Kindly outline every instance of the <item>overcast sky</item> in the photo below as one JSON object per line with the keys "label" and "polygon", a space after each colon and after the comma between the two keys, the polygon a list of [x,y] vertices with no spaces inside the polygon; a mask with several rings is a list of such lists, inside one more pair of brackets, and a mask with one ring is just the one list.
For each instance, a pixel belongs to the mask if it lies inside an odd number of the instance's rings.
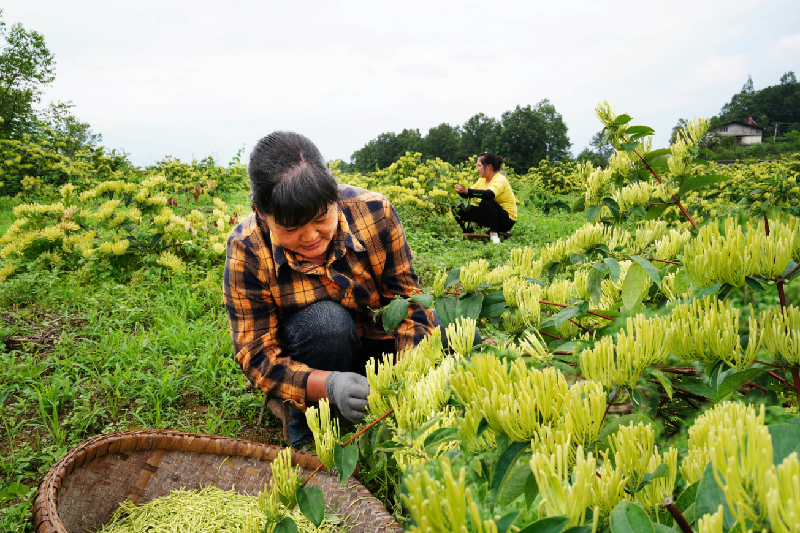
{"label": "overcast sky", "polygon": [[580,153],[600,126],[592,111],[602,99],[657,131],[655,145],[666,145],[671,129],[680,117],[713,116],[752,74],[756,90],[779,82],[780,76],[791,69],[800,75],[800,1],[733,0],[613,1],[418,1],[388,2],[286,1],[282,2],[134,0],[70,1],[4,0],[3,19],[42,33],[57,62],[56,81],[47,89],[43,101],[72,100],[75,114],[103,135],[105,146],[125,149],[136,164],[148,164],[169,154],[184,160],[212,155],[225,163],[243,146],[276,129],[297,131],[310,137],[329,159],[345,158],[381,133],[417,127],[423,135],[439,123],[461,124],[478,112],[498,118],[505,111],[549,99],[565,119],[574,154]]}

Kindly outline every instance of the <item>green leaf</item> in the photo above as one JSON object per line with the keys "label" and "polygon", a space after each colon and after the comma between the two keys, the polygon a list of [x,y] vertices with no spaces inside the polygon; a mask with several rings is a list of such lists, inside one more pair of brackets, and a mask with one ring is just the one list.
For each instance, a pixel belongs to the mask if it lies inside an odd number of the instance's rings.
{"label": "green leaf", "polygon": [[749,369],[735,373],[726,377],[724,381],[718,387],[714,400],[715,402],[719,402],[738,389],[747,382],[754,379],[768,370],[768,368],[751,368]]}
{"label": "green leaf", "polygon": [[672,385],[671,380],[659,370],[651,367],[650,372],[661,384],[665,390],[671,400],[673,396],[674,391]]}
{"label": "green leaf", "polygon": [[436,430],[427,436],[422,447],[427,448],[445,442],[456,440],[458,437],[458,430],[454,428],[443,427]]}
{"label": "green leaf", "polygon": [[357,464],[359,454],[357,446],[353,444],[351,444],[346,447],[334,446],[334,463],[339,474],[340,483],[343,484],[353,473]]}
{"label": "green leaf", "polygon": [[557,314],[553,318],[553,322],[556,327],[560,326],[564,323],[571,319],[584,314],[579,308],[573,306],[569,306],[571,307],[564,308]]}
{"label": "green leaf", "polygon": [[606,207],[611,211],[613,217],[614,217],[615,221],[619,221],[620,205],[612,198],[603,198],[603,202]]}
{"label": "green leaf", "polygon": [[585,213],[587,221],[592,222],[599,216],[602,210],[603,206],[601,205],[591,205],[586,207]]}
{"label": "green leaf", "polygon": [[530,508],[532,504],[538,495],[538,485],[536,481],[535,476],[531,475],[531,476],[527,478],[525,485],[525,500],[527,508]]}
{"label": "green leaf", "polygon": [[150,248],[154,248],[160,241],[163,236],[163,234],[161,233],[157,233],[159,234],[154,235],[150,241],[149,246]]}
{"label": "green leaf", "polygon": [[703,154],[715,157],[716,155],[713,151],[706,149],[699,149],[698,152],[699,154]]}
{"label": "green leaf", "polygon": [[511,477],[511,473],[518,460],[520,455],[530,446],[530,441],[524,441],[522,442],[511,442],[500,457],[496,465],[492,474],[492,484],[490,488],[493,491],[499,496],[504,491],[504,486]]}
{"label": "green leaf", "polygon": [[477,320],[481,314],[482,304],[485,295],[478,293],[468,293],[464,292],[459,295],[456,304],[455,313],[456,317],[463,317]]}
{"label": "green leaf", "polygon": [[382,315],[382,321],[384,329],[387,335],[397,328],[397,327],[407,315],[408,312],[409,302],[403,298],[392,300],[392,301]]}
{"label": "green leaf", "polygon": [[513,467],[498,491],[497,496],[497,504],[501,509],[509,505],[520,496],[525,494],[526,486],[530,478],[534,478],[534,485],[535,480],[528,462],[524,460],[522,463]]}
{"label": "green leaf", "polygon": [[498,303],[506,303],[505,298],[502,290],[503,289],[488,293],[485,296],[483,303],[484,306],[497,304]]}
{"label": "green leaf", "polygon": [[565,530],[564,529],[564,533],[592,533],[593,529],[593,525],[585,525],[573,526]]}
{"label": "green leaf", "polygon": [[505,515],[495,522],[495,525],[497,529],[497,533],[506,533],[511,526],[518,517],[520,513],[519,511],[513,511]]}
{"label": "green leaf", "polygon": [[652,473],[647,473],[644,477],[645,481],[652,481],[653,479],[664,478],[668,477],[670,474],[670,469],[668,465],[662,462]]}
{"label": "green leaf", "polygon": [[456,319],[456,299],[451,295],[444,295],[444,296],[436,298],[434,307],[442,322],[445,327],[451,324]]}
{"label": "green leaf", "polygon": [[632,120],[632,119],[629,115],[625,114],[620,114],[622,115],[617,116],[615,120],[615,125],[622,125],[626,124]]}
{"label": "green leaf", "polygon": [[642,205],[637,205],[630,209],[630,212],[629,210],[631,216],[641,217],[645,217],[647,213],[646,208]]}
{"label": "green leaf", "polygon": [[672,205],[668,204],[666,205],[660,205],[650,206],[644,218],[645,221],[651,220],[659,218],[664,211]]}
{"label": "green leaf", "polygon": [[677,196],[681,196],[690,191],[714,183],[730,179],[730,176],[718,175],[703,175],[686,180],[681,186]]}
{"label": "green leaf", "polygon": [[638,148],[641,143],[637,141],[636,142],[624,143],[620,143],[621,147],[628,153],[632,152]]}
{"label": "green leaf", "polygon": [[305,487],[298,487],[295,494],[297,499],[298,505],[303,515],[318,528],[324,518],[325,508],[325,503],[322,491],[318,486],[312,485],[308,485]]}
{"label": "green leaf", "polygon": [[667,155],[671,155],[671,149],[666,148],[664,149],[660,149],[654,150],[650,152],[646,155],[646,159],[648,162],[656,158]]}
{"label": "green leaf", "polygon": [[585,195],[581,195],[578,199],[571,207],[571,213],[578,213],[585,210]]}
{"label": "green leaf", "polygon": [[651,525],[653,525],[655,533],[675,533],[675,529],[672,528],[660,523],[654,523]]}
{"label": "green leaf", "polygon": [[611,279],[614,283],[618,283],[621,271],[620,266],[616,259],[608,257],[603,260],[604,264],[608,267],[608,271]]}
{"label": "green leaf", "polygon": [[641,300],[643,295],[646,294],[646,289],[643,291],[644,283],[649,277],[644,268],[637,262],[629,268],[622,286],[622,298],[624,305],[627,310],[633,309]]}
{"label": "green leaf", "polygon": [[679,270],[675,275],[673,282],[674,291],[676,295],[686,294],[690,287],[690,281],[684,270]]}
{"label": "green leaf", "polygon": [[697,492],[699,485],[699,481],[694,483],[681,492],[676,501],[676,504],[678,508],[682,513],[686,511],[690,506],[694,504]]}
{"label": "green leaf", "polygon": [[480,317],[490,318],[499,316],[509,308],[505,301],[502,290],[501,290],[486,294],[481,307]]}
{"label": "green leaf", "polygon": [[424,308],[429,309],[434,301],[434,296],[431,294],[419,294],[410,296],[410,299],[415,301],[424,307]]}
{"label": "green leaf", "polygon": [[650,135],[654,134],[655,132],[653,129],[647,126],[631,126],[625,130],[625,133],[631,135],[641,134]]}
{"label": "green leaf", "polygon": [[518,532],[520,533],[562,533],[569,523],[569,519],[564,516],[559,516],[555,517],[550,517],[544,518],[533,523]]}
{"label": "green leaf", "polygon": [[623,499],[614,509],[611,513],[609,519],[610,527],[612,533],[655,533],[653,525],[650,519],[644,510],[637,505],[627,500]]}
{"label": "green leaf", "polygon": [[588,277],[587,284],[591,300],[595,304],[600,304],[602,297],[602,281],[605,277],[607,272],[607,267],[605,272],[598,268],[592,268]]}
{"label": "green leaf", "polygon": [[641,257],[636,255],[632,255],[631,259],[635,261],[642,266],[649,277],[656,283],[659,288],[661,287],[661,277],[659,271],[653,266],[651,262]]}
{"label": "green leaf", "polygon": [[708,514],[717,512],[719,505],[723,505],[724,512],[723,521],[723,526],[724,530],[729,530],[735,523],[735,519],[731,513],[724,495],[723,491],[717,483],[713,471],[710,460],[705,469],[703,475],[699,483],[695,500],[695,516],[700,517]]}
{"label": "green leaf", "polygon": [[460,268],[449,271],[445,283],[445,288],[449,288],[457,284],[460,280]]}
{"label": "green leaf", "polygon": [[[389,440],[381,443],[374,447],[375,452],[388,452],[406,449],[409,448],[405,445],[397,442],[393,440]],[[335,458],[337,449],[342,449],[341,446],[334,449],[334,460]]]}
{"label": "green leaf", "polygon": [[787,457],[793,452],[797,452],[800,456],[800,426],[788,423],[786,424],[778,424],[767,426],[772,439],[773,453],[773,460],[776,467]]}
{"label": "green leaf", "polygon": [[273,533],[298,533],[298,529],[296,524],[290,516],[286,516],[277,524],[273,530]]}

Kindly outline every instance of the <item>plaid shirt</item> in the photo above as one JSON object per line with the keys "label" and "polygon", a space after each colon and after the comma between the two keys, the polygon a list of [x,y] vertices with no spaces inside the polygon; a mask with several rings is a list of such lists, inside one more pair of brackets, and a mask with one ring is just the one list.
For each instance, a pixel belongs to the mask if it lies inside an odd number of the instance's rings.
{"label": "plaid shirt", "polygon": [[[396,295],[409,296],[419,289],[418,279],[413,270],[411,253],[399,219],[393,207],[383,195],[355,187],[339,185],[341,199],[338,203],[338,227],[325,262],[319,265],[275,244],[265,223],[252,212],[234,229],[228,241],[223,290],[237,361],[247,376],[257,387],[299,409],[305,409],[306,382],[313,369],[282,354],[283,346],[278,336],[278,324],[285,317],[313,303],[324,300],[336,301],[346,308],[354,319],[359,336],[374,339],[388,339],[380,323],[373,320],[371,310],[387,305]],[[419,304],[410,299],[409,313],[397,328],[395,339],[398,353],[417,344],[433,330],[432,316]]]}

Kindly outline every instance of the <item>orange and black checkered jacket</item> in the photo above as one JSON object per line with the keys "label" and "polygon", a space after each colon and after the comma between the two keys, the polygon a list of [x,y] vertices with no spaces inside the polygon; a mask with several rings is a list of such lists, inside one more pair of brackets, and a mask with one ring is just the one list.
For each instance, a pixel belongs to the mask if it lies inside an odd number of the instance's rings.
{"label": "orange and black checkered jacket", "polygon": [[[374,322],[371,310],[387,305],[396,295],[409,296],[420,287],[412,266],[412,256],[396,211],[382,194],[340,184],[339,224],[325,263],[319,265],[275,244],[265,223],[252,212],[234,229],[228,241],[223,290],[237,360],[247,377],[260,389],[298,409],[305,409],[306,382],[312,369],[283,355],[282,343],[278,337],[278,325],[283,318],[313,303],[324,300],[334,300],[348,309],[355,322],[359,336],[374,339],[388,339],[379,320]],[[422,306],[410,299],[409,313],[398,327],[394,336],[398,353],[417,344],[433,330],[432,316]]]}

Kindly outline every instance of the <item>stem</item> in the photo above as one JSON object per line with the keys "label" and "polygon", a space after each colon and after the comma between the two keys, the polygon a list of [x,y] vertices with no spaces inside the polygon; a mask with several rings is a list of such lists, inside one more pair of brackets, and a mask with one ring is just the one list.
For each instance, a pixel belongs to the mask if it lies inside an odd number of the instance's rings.
{"label": "stem", "polygon": [[344,447],[350,444],[354,440],[361,435],[366,431],[394,412],[394,409],[391,409],[385,413],[377,419],[366,426],[360,430],[341,446]]}
{"label": "stem", "polygon": [[563,338],[557,336],[541,331],[539,331],[540,334],[558,340],[563,340]]}
{"label": "stem", "polygon": [[777,284],[777,287],[779,296],[780,304],[782,309],[786,309],[787,305],[785,292],[784,289],[784,282],[780,280]]}
{"label": "stem", "polygon": [[693,533],[691,528],[686,519],[681,512],[671,497],[667,497],[663,503],[665,507],[670,513],[678,524],[682,532],[683,533]]}
{"label": "stem", "polygon": [[587,333],[591,333],[591,331],[573,319],[570,319],[571,324],[572,323]]}
{"label": "stem", "polygon": [[763,216],[765,229],[766,235],[769,236],[770,234],[770,230],[768,218],[766,212],[764,212]]}
{"label": "stem", "polygon": [[800,265],[796,267],[786,275],[785,276],[781,276],[777,278],[776,279],[777,282],[781,283],[792,276],[795,273],[800,269]]}
{"label": "stem", "polygon": [[794,383],[794,387],[797,397],[798,401],[798,405],[800,405],[800,374],[797,366],[791,367],[791,371]]}
{"label": "stem", "polygon": [[[671,197],[675,203],[683,213],[697,231],[697,225],[681,203],[679,199],[676,195],[671,195]],[[645,159],[638,151],[634,150],[634,152],[639,157],[646,167],[649,172],[654,176],[658,183],[663,185],[663,183],[658,175],[654,171],[651,166],[647,163]]]}
{"label": "stem", "polygon": [[689,376],[697,376],[702,374],[703,372],[694,368],[690,367],[661,367],[659,370],[663,372]]}
{"label": "stem", "polygon": [[650,258],[647,260],[652,261],[660,262],[664,263],[681,266],[681,263],[672,261],[656,259],[657,258]]}
{"label": "stem", "polygon": [[786,368],[784,366],[771,363],[769,363],[759,360],[754,360],[755,363],[758,363],[766,366],[771,367],[782,369]]}
{"label": "stem", "polygon": [[[565,308],[570,307],[569,305],[558,303],[548,301],[540,300],[539,302],[540,304],[551,305],[560,307]],[[613,318],[606,316],[596,312],[591,311],[587,311],[588,313],[613,322]]]}
{"label": "stem", "polygon": [[619,394],[620,390],[620,388],[618,388],[610,401],[607,405],[604,413],[603,418],[600,423],[601,428],[607,415],[611,405],[613,404]]}
{"label": "stem", "polygon": [[[380,417],[366,426],[360,430],[354,435],[348,441],[340,446],[345,447],[362,434],[392,413],[393,413],[394,409],[390,409]],[[323,466],[321,463],[303,483],[300,487],[304,487],[309,481]]]}
{"label": "stem", "polygon": [[788,382],[787,380],[771,371],[766,372],[772,377],[776,379],[780,382],[784,384],[788,384]]}
{"label": "stem", "polygon": [[767,392],[767,390],[751,381],[748,381],[747,384],[765,393]]}

